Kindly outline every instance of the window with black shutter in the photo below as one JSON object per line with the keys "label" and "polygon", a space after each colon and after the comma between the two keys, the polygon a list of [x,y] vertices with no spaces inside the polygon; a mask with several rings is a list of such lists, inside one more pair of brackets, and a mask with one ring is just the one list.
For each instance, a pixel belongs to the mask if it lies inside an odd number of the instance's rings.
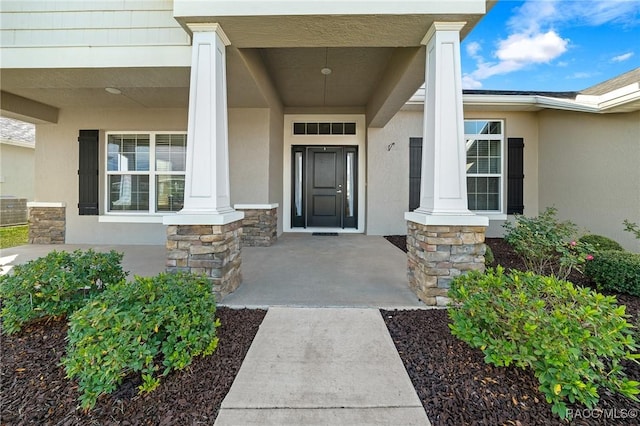
{"label": "window with black shutter", "polygon": [[409,211],[412,211],[418,208],[420,204],[421,169],[422,159],[422,138],[410,138],[409,178]]}
{"label": "window with black shutter", "polygon": [[523,214],[524,209],[523,198],[523,184],[524,180],[523,159],[524,142],[523,138],[508,138],[508,148],[507,193],[507,214]]}
{"label": "window with black shutter", "polygon": [[78,139],[79,145],[79,167],[78,171],[79,183],[79,201],[78,205],[79,211],[79,215],[99,215],[98,203],[99,177],[99,130],[80,130]]}

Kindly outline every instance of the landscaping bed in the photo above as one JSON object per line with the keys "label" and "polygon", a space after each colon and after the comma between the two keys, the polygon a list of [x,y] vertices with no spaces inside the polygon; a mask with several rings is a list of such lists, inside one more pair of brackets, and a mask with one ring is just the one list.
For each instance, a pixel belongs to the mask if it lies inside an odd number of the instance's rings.
{"label": "landscaping bed", "polygon": [[149,394],[138,395],[139,378],[127,378],[116,392],[102,397],[91,411],[84,413],[79,409],[77,384],[65,378],[64,368],[58,364],[65,351],[67,324],[64,320],[39,322],[28,326],[15,335],[2,335],[1,349],[2,367],[0,378],[0,419],[2,425],[32,424],[37,425],[106,425],[110,424],[143,425],[213,424],[223,399],[228,392],[262,320],[267,312],[262,310],[236,310],[220,307],[215,314],[222,322],[216,333],[220,339],[218,348],[211,356],[195,358],[192,365],[181,371],[173,372],[163,379],[159,387]]}
{"label": "landscaping bed", "polygon": [[[25,424],[50,425],[106,425],[110,424],[137,425],[213,424],[223,399],[227,394],[265,314],[263,310],[237,310],[221,307],[216,311],[222,325],[216,330],[220,341],[217,349],[211,356],[195,358],[192,364],[182,371],[174,371],[164,378],[156,390],[148,394],[138,395],[139,374],[126,378],[118,390],[99,399],[95,407],[86,413],[79,409],[77,383],[65,378],[64,368],[60,364],[66,345],[67,324],[65,320],[43,320],[29,325],[14,335],[1,334],[0,351],[2,366],[0,374],[0,423],[4,425]],[[539,384],[532,372],[512,367],[495,367],[484,362],[484,355],[452,335],[448,327],[449,321],[447,310],[381,311],[384,319],[411,379],[433,425],[557,425],[568,424],[552,414],[550,406],[538,389]],[[637,424],[640,405],[601,388],[598,409],[609,411],[579,411],[583,418],[574,418],[573,424],[582,425]],[[495,263],[517,270],[523,267],[519,258],[502,239],[486,239],[495,256]],[[617,294],[619,303],[624,304],[636,324],[640,310],[639,297]],[[626,363],[625,368],[631,379],[640,380],[640,369],[637,364]],[[569,278],[579,285],[593,285],[584,276],[575,273]],[[401,249],[406,250],[405,236],[386,237]],[[604,415],[616,418],[594,418]],[[577,411],[583,407],[569,406]]]}
{"label": "landscaping bed", "polygon": [[[552,414],[550,406],[538,389],[539,383],[532,371],[511,367],[496,367],[485,363],[483,353],[478,349],[474,349],[451,334],[448,325],[450,321],[445,310],[381,311],[400,356],[433,425],[561,425],[568,424]],[[638,424],[640,415],[640,404],[601,388],[598,409],[603,411],[580,411],[571,423],[577,425],[621,425]],[[495,262],[509,268],[521,269],[523,265],[518,257],[502,239],[487,239],[487,243],[493,250]],[[627,305],[627,312],[634,316],[632,322],[637,323],[640,306],[638,298],[626,295],[617,295],[619,303]],[[637,364],[629,362],[624,365],[628,376],[634,380],[640,380],[640,368]],[[404,236],[389,236],[388,240],[405,251]],[[591,285],[588,279],[575,273],[569,279],[582,285]],[[575,405],[569,407],[576,410],[585,410],[582,406]],[[613,418],[602,418],[606,415]]]}

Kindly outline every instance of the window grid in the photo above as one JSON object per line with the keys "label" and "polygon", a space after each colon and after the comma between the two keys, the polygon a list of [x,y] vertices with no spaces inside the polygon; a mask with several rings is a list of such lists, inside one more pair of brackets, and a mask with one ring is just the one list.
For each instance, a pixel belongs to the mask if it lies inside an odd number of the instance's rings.
{"label": "window grid", "polygon": [[105,193],[107,213],[119,213],[152,214],[162,212],[174,212],[183,208],[184,184],[186,164],[186,132],[108,132],[107,137],[106,156],[107,168],[106,189]]}
{"label": "window grid", "polygon": [[502,212],[502,193],[504,150],[503,121],[477,120],[465,120],[464,126],[467,151],[466,159],[467,169],[467,180],[468,208],[475,211]]}

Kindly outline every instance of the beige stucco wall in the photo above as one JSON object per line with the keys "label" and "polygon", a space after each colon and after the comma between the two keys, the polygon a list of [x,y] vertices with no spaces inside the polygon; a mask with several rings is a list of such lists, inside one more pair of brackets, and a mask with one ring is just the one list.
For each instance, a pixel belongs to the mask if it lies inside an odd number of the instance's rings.
{"label": "beige stucco wall", "polygon": [[269,183],[268,179],[269,167],[269,108],[230,108],[228,112],[229,120],[229,144],[231,195],[231,204],[264,204],[269,203]]}
{"label": "beige stucco wall", "polygon": [[423,115],[422,111],[401,111],[383,128],[368,128],[367,144],[367,235],[389,235],[406,234],[407,230],[404,214],[408,210],[409,202],[409,138],[422,136],[422,129]]}
{"label": "beige stucco wall", "polygon": [[560,218],[569,219],[592,232],[615,239],[627,249],[640,252],[640,242],[623,230],[622,222],[625,218],[640,224],[640,112],[621,114],[586,114],[556,111],[540,112],[540,144],[539,155],[540,207],[557,206]]}
{"label": "beige stucco wall", "polygon": [[[408,210],[409,200],[408,186],[409,178],[409,138],[422,136],[423,111],[400,111],[383,129],[368,129],[368,234],[377,235],[406,234],[406,224],[403,213]],[[467,111],[464,119],[500,119],[505,121],[505,142],[507,137],[523,137],[525,142],[524,163],[524,202],[526,215],[535,215],[538,211],[538,128],[536,112],[507,112]],[[502,220],[490,217],[490,225],[486,236],[494,237],[503,235]],[[506,190],[506,178],[503,190]]]}
{"label": "beige stucco wall", "polygon": [[13,196],[29,200],[33,200],[34,194],[34,176],[35,152],[34,147],[19,146],[10,144],[0,143],[0,196]]}
{"label": "beige stucco wall", "polygon": [[104,210],[104,131],[187,131],[187,109],[164,109],[106,110],[66,109],[61,110],[58,124],[37,124],[37,144],[35,159],[35,174],[36,178],[35,201],[54,202],[65,202],[67,220],[66,239],[67,243],[138,244],[164,244],[166,240],[165,227],[161,224],[135,223],[98,223],[98,216],[78,216],[78,199],[78,130],[83,129],[101,129],[100,156],[100,210]]}
{"label": "beige stucco wall", "polygon": [[269,203],[278,203],[278,236],[283,232],[283,214],[282,210],[283,206],[283,172],[284,126],[284,117],[282,109],[278,107],[272,107],[270,111],[269,165],[269,196],[268,194]]}
{"label": "beige stucco wall", "polygon": [[[538,149],[539,142],[538,117],[536,112],[485,111],[465,111],[465,119],[495,119],[504,120],[505,156],[507,155],[506,146],[507,138],[524,138],[524,181],[523,185],[524,199],[524,216],[535,216],[539,213],[538,166],[539,162]],[[490,217],[490,223],[487,233],[487,237],[500,237],[505,234],[502,225],[505,221]],[[503,185],[503,193],[506,194],[507,186],[506,168],[505,170]],[[505,197],[504,204],[507,201]]]}

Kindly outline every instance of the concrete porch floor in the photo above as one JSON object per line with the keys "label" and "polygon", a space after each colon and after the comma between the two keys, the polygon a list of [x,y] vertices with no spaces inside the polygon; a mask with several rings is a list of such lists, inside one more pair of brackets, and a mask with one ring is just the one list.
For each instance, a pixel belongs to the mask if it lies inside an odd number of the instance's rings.
{"label": "concrete porch floor", "polygon": [[[313,236],[309,234],[283,234],[272,247],[242,247],[242,268],[243,282],[237,290],[220,301],[221,306],[263,308],[271,306],[316,307],[420,308],[426,306],[408,289],[406,271],[406,255],[380,236],[368,236],[357,234],[341,234],[337,236]],[[157,274],[165,270],[165,246],[133,245],[28,245],[0,250],[0,266],[4,272],[11,267],[45,255],[52,250],[93,249],[100,252],[115,250],[124,253],[123,269],[130,272],[129,277],[136,275],[149,276]]]}

